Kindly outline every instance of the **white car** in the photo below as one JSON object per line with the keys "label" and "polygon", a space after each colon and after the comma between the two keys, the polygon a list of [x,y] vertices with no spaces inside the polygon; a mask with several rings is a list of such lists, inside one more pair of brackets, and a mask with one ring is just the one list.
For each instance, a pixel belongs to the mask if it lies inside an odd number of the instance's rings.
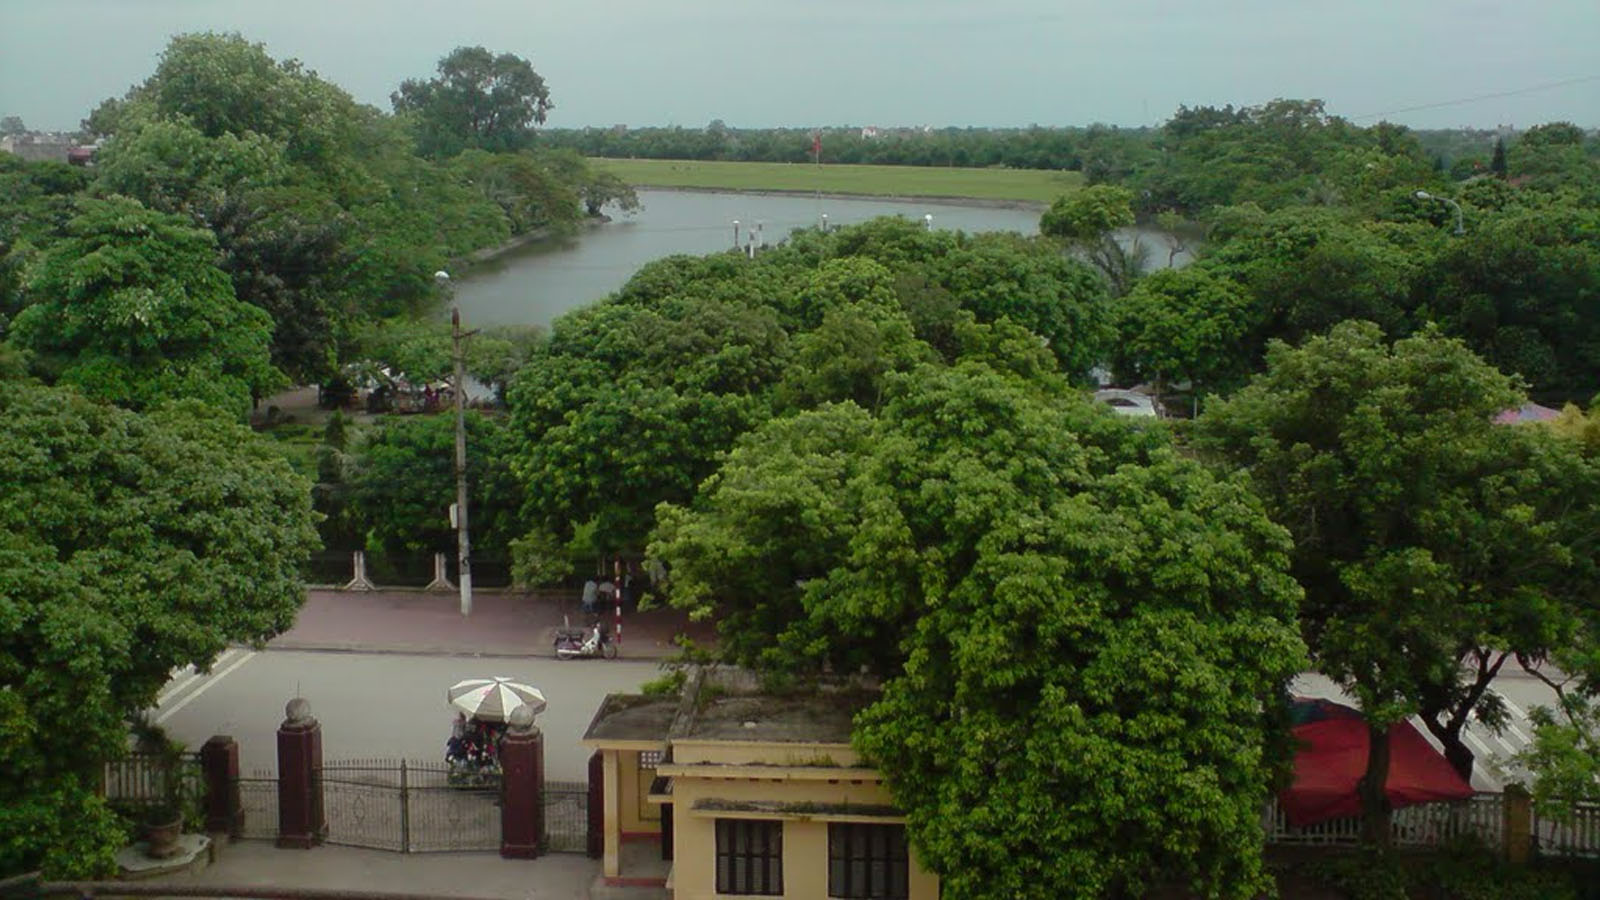
{"label": "white car", "polygon": [[1107,388],[1095,391],[1092,398],[1108,405],[1118,414],[1131,417],[1158,417],[1160,413],[1152,397],[1137,391]]}

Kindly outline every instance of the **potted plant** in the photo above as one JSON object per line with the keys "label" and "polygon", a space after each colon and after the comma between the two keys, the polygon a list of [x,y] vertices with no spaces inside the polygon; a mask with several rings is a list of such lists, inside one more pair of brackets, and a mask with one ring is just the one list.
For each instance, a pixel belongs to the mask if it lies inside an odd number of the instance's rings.
{"label": "potted plant", "polygon": [[133,720],[134,749],[154,764],[156,795],[143,809],[142,824],[147,845],[145,853],[152,858],[165,859],[176,854],[189,804],[189,792],[185,777],[185,746],[170,737],[164,728],[141,716]]}

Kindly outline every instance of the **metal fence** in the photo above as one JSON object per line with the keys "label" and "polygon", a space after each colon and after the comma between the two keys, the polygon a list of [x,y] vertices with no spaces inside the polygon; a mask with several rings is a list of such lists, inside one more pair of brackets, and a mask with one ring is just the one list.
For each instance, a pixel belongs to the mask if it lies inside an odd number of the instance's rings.
{"label": "metal fence", "polygon": [[501,842],[500,792],[496,789],[453,784],[449,767],[442,763],[405,760],[363,759],[326,762],[318,772],[326,817],[328,843],[405,852],[498,850]]}
{"label": "metal fence", "polygon": [[1544,856],[1565,857],[1600,858],[1600,803],[1581,802],[1574,804],[1571,817],[1565,820],[1540,815],[1536,807],[1533,816],[1533,838],[1537,852]]}
{"label": "metal fence", "polygon": [[543,793],[544,833],[544,851],[555,853],[586,853],[588,848],[589,818],[589,784],[581,782],[545,781]]}
{"label": "metal fence", "polygon": [[278,835],[279,817],[278,813],[279,783],[276,774],[268,770],[256,770],[248,777],[239,777],[236,782],[239,810],[238,833],[241,838],[273,839]]}
{"label": "metal fence", "polygon": [[[1484,793],[1463,801],[1416,805],[1395,810],[1392,815],[1391,832],[1393,845],[1408,847],[1438,847],[1456,838],[1472,836],[1493,847],[1501,847],[1503,840],[1504,800],[1501,794]],[[1286,845],[1355,846],[1361,843],[1362,821],[1359,817],[1334,819],[1303,827],[1292,826],[1274,797],[1269,803],[1263,819],[1267,843]]]}

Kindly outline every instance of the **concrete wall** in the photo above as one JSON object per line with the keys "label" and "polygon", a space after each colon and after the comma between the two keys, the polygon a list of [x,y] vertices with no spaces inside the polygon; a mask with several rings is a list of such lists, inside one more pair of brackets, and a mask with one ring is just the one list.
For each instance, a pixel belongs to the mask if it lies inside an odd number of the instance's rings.
{"label": "concrete wall", "polygon": [[621,751],[619,758],[619,800],[620,827],[623,834],[661,833],[659,805],[648,804],[645,800],[654,770],[641,771],[638,764],[640,753],[633,751]]}
{"label": "concrete wall", "polygon": [[674,763],[685,765],[700,763],[731,765],[752,763],[773,766],[827,766],[846,767],[860,765],[860,757],[848,744],[710,741],[680,739],[672,741]]}

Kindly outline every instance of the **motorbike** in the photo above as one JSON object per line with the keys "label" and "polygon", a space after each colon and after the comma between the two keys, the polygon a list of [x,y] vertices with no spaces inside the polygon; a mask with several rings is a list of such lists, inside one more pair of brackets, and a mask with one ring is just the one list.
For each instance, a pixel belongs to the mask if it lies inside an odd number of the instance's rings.
{"label": "motorbike", "polygon": [[557,629],[554,644],[557,659],[566,660],[580,658],[598,658],[615,659],[618,654],[618,647],[607,630],[597,620],[587,629],[576,629],[568,627]]}

